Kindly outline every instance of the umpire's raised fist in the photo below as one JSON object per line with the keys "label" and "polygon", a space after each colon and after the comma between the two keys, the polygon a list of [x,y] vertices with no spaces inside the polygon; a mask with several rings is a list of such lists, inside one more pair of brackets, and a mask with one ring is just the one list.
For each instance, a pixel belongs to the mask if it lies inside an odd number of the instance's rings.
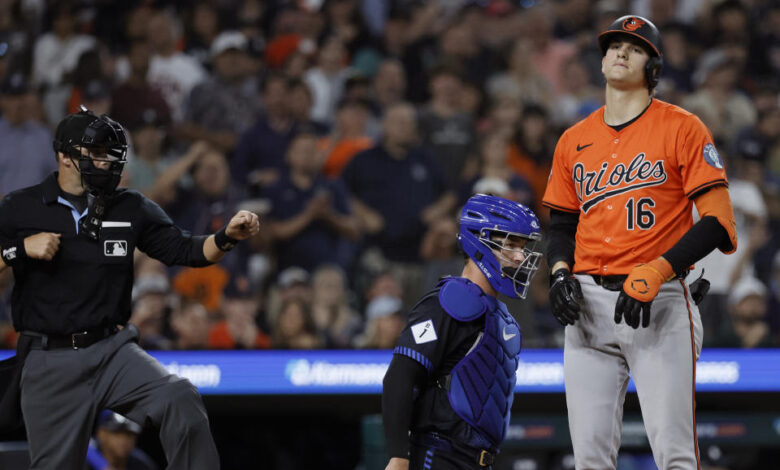
{"label": "umpire's raised fist", "polygon": [[61,235],[62,234],[46,232],[42,232],[29,236],[24,239],[24,247],[27,257],[35,259],[39,259],[48,261],[52,260],[59,248]]}
{"label": "umpire's raised fist", "polygon": [[579,281],[575,278],[569,270],[565,268],[561,268],[551,275],[551,284],[549,296],[552,313],[559,323],[564,326],[574,324],[575,321],[579,319],[579,314],[583,297]]}

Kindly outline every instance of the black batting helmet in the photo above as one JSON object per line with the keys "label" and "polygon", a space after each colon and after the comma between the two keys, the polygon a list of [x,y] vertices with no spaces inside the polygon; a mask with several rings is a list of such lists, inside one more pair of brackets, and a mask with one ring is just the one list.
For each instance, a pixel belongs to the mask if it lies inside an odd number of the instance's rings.
{"label": "black batting helmet", "polygon": [[645,75],[648,87],[651,91],[658,83],[663,66],[663,60],[661,38],[660,33],[656,26],[649,20],[640,16],[632,15],[628,15],[617,19],[604,31],[600,33],[598,39],[600,48],[603,55],[605,55],[610,43],[616,36],[623,35],[627,35],[639,39],[644,46],[650,56],[645,69]]}

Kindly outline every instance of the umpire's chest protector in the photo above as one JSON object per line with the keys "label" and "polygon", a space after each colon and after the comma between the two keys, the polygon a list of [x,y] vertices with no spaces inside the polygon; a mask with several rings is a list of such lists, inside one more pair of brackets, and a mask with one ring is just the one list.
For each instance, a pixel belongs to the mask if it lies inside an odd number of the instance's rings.
{"label": "umpire's chest protector", "polygon": [[484,316],[484,334],[451,371],[451,379],[448,389],[448,397],[453,410],[463,419],[487,438],[495,448],[503,441],[508,427],[516,382],[516,374],[521,346],[521,332],[518,324],[508,312],[504,303],[491,296],[485,295],[478,286],[463,278],[450,278],[442,281],[438,299],[445,311],[458,321],[472,321]]}

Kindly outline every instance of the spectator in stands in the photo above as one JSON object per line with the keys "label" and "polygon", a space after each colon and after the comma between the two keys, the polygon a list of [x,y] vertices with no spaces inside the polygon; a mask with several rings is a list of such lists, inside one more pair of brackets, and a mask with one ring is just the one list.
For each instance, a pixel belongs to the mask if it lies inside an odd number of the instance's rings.
{"label": "spectator in stands", "polygon": [[290,169],[273,185],[261,193],[270,200],[272,208],[268,216],[268,230],[276,245],[275,249],[279,270],[292,266],[300,266],[310,271],[325,263],[336,263],[346,267],[349,260],[342,246],[344,239],[356,240],[359,235],[357,218],[352,214],[346,192],[340,180],[331,181],[322,175],[323,156],[317,149],[317,136],[309,131],[303,131],[295,136],[289,146],[286,160]]}
{"label": "spectator in stands", "polygon": [[403,63],[396,59],[390,58],[382,61],[379,65],[373,80],[373,86],[374,98],[378,108],[383,111],[387,110],[393,105],[403,102],[406,96],[407,84]]}
{"label": "spectator in stands", "polygon": [[170,283],[162,265],[151,260],[142,262],[148,267],[140,268],[134,283],[132,295],[132,312],[129,322],[133,324],[138,328],[140,336],[139,344],[145,349],[171,349],[171,342],[165,335],[166,323],[171,311],[169,300],[170,290]]}
{"label": "spectator in stands", "polygon": [[208,230],[214,227],[218,230],[229,220],[229,213],[243,197],[243,192],[231,183],[229,165],[225,154],[214,147],[196,142],[192,147],[190,152],[197,155],[189,169],[192,177],[192,186],[188,188],[180,186],[175,201],[167,207],[170,217],[182,228],[199,234],[198,230]]}
{"label": "spectator in stands", "polygon": [[43,99],[48,122],[57,123],[66,113],[66,103],[71,91],[66,84],[66,77],[68,73],[74,70],[82,53],[94,47],[96,42],[94,37],[78,33],[76,26],[78,9],[73,2],[62,2],[53,3],[48,13],[51,20],[51,31],[39,36],[35,42],[32,59],[32,86],[43,89]]}
{"label": "spectator in stands", "polygon": [[175,196],[176,185],[180,177],[188,170],[200,153],[208,148],[205,143],[191,146],[190,151],[177,160],[177,165],[186,167],[167,178],[162,177],[173,160],[171,155],[166,155],[168,116],[159,114],[154,108],[148,108],[139,115],[137,120],[127,123],[127,129],[130,134],[134,157],[129,159],[126,171],[126,180],[127,186],[140,191],[157,203],[163,205],[169,204]]}
{"label": "spectator in stands", "polygon": [[40,123],[29,119],[28,110],[26,106],[26,96],[31,92],[28,87],[28,78],[22,72],[14,72],[5,77],[0,86],[0,150],[0,196],[35,183],[57,169],[56,160],[51,147],[52,133]]}
{"label": "spectator in stands", "polygon": [[586,117],[603,105],[603,90],[590,84],[587,70],[583,61],[574,56],[571,60],[563,63],[562,80],[562,91],[557,94],[550,107],[550,118],[552,122],[560,127],[565,128]]}
{"label": "spectator in stands", "polygon": [[312,117],[312,109],[314,97],[311,86],[305,80],[297,78],[293,78],[288,81],[287,105],[289,109],[290,115],[295,122],[296,126],[309,128],[319,135],[323,135],[327,133],[329,121],[320,121]]}
{"label": "spectator in stands", "polygon": [[347,289],[347,280],[346,275],[342,268],[336,265],[323,265],[314,272],[312,278],[313,295],[312,300],[312,315],[314,323],[324,338],[326,348],[347,348],[351,347],[353,339],[362,327],[362,321],[359,315],[349,306],[349,293]]}
{"label": "spectator in stands", "polygon": [[110,115],[115,117],[118,122],[130,124],[138,122],[142,119],[142,115],[150,109],[154,111],[163,121],[168,122],[170,118],[170,109],[162,94],[147,81],[152,52],[149,43],[143,39],[131,43],[126,59],[120,63],[126,64],[127,72],[127,77],[119,86],[112,91],[111,102],[112,106]]}
{"label": "spectator in stands", "polygon": [[698,115],[711,131],[716,140],[723,140],[729,145],[737,132],[744,127],[755,124],[757,116],[755,108],[748,97],[737,89],[739,74],[738,63],[723,51],[718,49],[713,49],[703,54],[700,58],[693,78],[696,88],[696,92],[682,99],[682,106],[687,110]]}
{"label": "spectator in stands", "polygon": [[214,325],[208,334],[208,344],[211,349],[267,349],[271,346],[269,336],[258,326],[258,316],[260,312],[261,303],[259,295],[252,291],[248,278],[240,275],[234,275],[225,290],[222,300],[221,311],[223,319]]}
{"label": "spectator in stands", "polygon": [[457,223],[455,217],[442,217],[433,223],[426,232],[422,240],[420,249],[421,257],[425,263],[425,271],[423,285],[436,285],[442,276],[453,275],[459,275],[463,267],[463,258],[457,246],[457,242],[453,234],[457,232]]}
{"label": "spectator in stands", "polygon": [[[112,105],[111,98],[110,86],[108,82],[104,80],[94,79],[86,82],[81,92],[81,103],[88,109],[98,115],[109,113]],[[78,106],[75,106],[71,112],[78,112]]]}
{"label": "spectator in stands", "polygon": [[87,463],[89,470],[158,470],[156,466],[150,457],[141,450],[136,448],[137,439],[142,430],[140,425],[110,410],[103,410],[98,417],[95,439],[91,440],[87,453]]}
{"label": "spectator in stands", "polygon": [[542,75],[531,61],[532,45],[530,39],[520,37],[515,40],[508,55],[508,66],[506,70],[493,74],[487,82],[486,87],[487,92],[494,103],[509,99],[516,103],[529,102],[537,102],[547,106],[552,102],[554,97],[551,85],[547,78]]}
{"label": "spectator in stands", "polygon": [[444,174],[448,187],[454,190],[468,177],[467,170],[474,172],[477,165],[475,156],[476,144],[476,134],[473,116],[461,111],[460,103],[463,87],[460,68],[442,63],[429,71],[429,87],[432,99],[419,111],[418,126],[422,144],[431,150]]}
{"label": "spectator in stands", "polygon": [[523,20],[524,26],[520,28],[522,36],[530,40],[531,48],[531,62],[536,70],[550,83],[553,92],[559,92],[563,90],[562,65],[577,54],[576,46],[568,41],[558,39],[553,36],[553,6],[548,3],[540,3],[526,10]]}
{"label": "spectator in stands", "polygon": [[337,109],[334,124],[329,135],[320,139],[318,143],[318,149],[325,154],[325,162],[322,170],[325,175],[332,179],[338,178],[346,164],[358,153],[371,147],[373,143],[367,132],[367,127],[370,115],[370,108],[368,103],[365,99],[355,98],[348,98],[341,101]]}
{"label": "spectator in stands", "polygon": [[200,0],[196,2],[192,9],[189,21],[186,28],[185,48],[184,49],[186,53],[196,59],[205,67],[209,65],[211,53],[213,49],[214,42],[220,33],[220,29],[219,12],[214,3]]}
{"label": "spectator in stands", "polygon": [[392,349],[405,325],[405,320],[402,315],[403,303],[399,297],[385,296],[381,296],[371,301],[366,308],[366,326],[362,334],[355,341],[356,347],[363,349]]}
{"label": "spectator in stands", "polygon": [[311,304],[313,294],[309,272],[299,266],[291,266],[278,272],[275,282],[270,286],[266,303],[266,316],[265,320],[269,325],[273,325],[276,321],[282,304],[292,299],[301,300],[307,304]]}
{"label": "spectator in stands", "polygon": [[742,278],[734,285],[728,298],[728,305],[731,322],[725,325],[718,336],[712,340],[710,347],[728,347],[751,348],[774,347],[778,345],[776,339],[771,335],[766,316],[768,308],[768,291],[764,284],[752,276]]}
{"label": "spectator in stands", "polygon": [[[554,149],[554,144],[551,139],[550,124],[547,111],[541,106],[534,104],[526,104],[524,108],[517,132],[510,147],[508,163],[518,174],[527,179],[533,189],[535,201],[541,201],[551,167],[551,156]],[[546,214],[547,210],[540,213]]]}
{"label": "spectator in stands", "polygon": [[534,204],[533,191],[527,179],[517,173],[515,169],[508,164],[509,150],[509,141],[499,132],[494,132],[484,136],[480,143],[480,167],[478,173],[471,179],[461,186],[459,193],[459,202],[462,204],[475,193],[485,191],[475,191],[475,186],[478,182],[483,181],[487,178],[496,179],[505,183],[507,190],[495,195],[515,201],[530,207]]}
{"label": "spectator in stands", "polygon": [[659,84],[659,88],[663,93],[664,99],[673,103],[678,103],[682,95],[693,91],[692,77],[694,72],[694,61],[691,56],[692,48],[687,36],[689,28],[682,23],[672,23],[661,28],[661,34],[663,38],[664,54],[664,69]]}
{"label": "spectator in stands", "polygon": [[226,31],[219,34],[211,44],[209,56],[213,69],[213,75],[193,88],[186,105],[186,120],[175,127],[175,136],[191,141],[204,140],[225,152],[230,152],[235,146],[239,137],[251,124],[260,108],[259,99],[253,78],[247,65],[248,43],[247,38],[239,31]]}
{"label": "spectator in stands", "polygon": [[[71,87],[67,107],[67,114],[79,112],[79,105],[83,105],[97,114],[108,114],[110,107],[110,85],[114,71],[111,66],[111,58],[110,54],[105,46],[98,44],[96,46],[82,53],[79,57],[77,65],[67,80]],[[108,104],[108,109],[104,106]]]}
{"label": "spectator in stands", "polygon": [[324,39],[317,53],[316,64],[305,73],[303,78],[312,91],[313,103],[310,116],[312,120],[325,123],[332,123],[335,113],[336,107],[342,96],[345,83],[351,72],[348,67],[347,52],[343,42],[338,36],[331,36]]}
{"label": "spectator in stands", "polygon": [[453,193],[447,191],[445,181],[433,157],[417,145],[415,110],[410,104],[402,103],[391,106],[386,113],[383,125],[383,139],[377,145],[355,156],[345,168],[342,177],[353,196],[354,208],[364,230],[370,237],[369,242],[380,247],[384,256],[391,261],[416,262],[419,258],[419,243],[425,226],[454,207],[455,198]]}
{"label": "spectator in stands", "polygon": [[287,78],[279,74],[271,73],[266,76],[262,88],[262,98],[264,113],[256,120],[254,124],[241,135],[231,162],[231,172],[238,183],[257,188],[269,185],[275,182],[285,168],[284,160],[288,144],[297,130],[287,102],[288,94]]}
{"label": "spectator in stands", "polygon": [[191,56],[177,50],[177,43],[180,35],[176,32],[177,28],[176,19],[169,13],[160,9],[148,21],[147,35],[153,54],[149,66],[147,78],[150,84],[160,90],[170,109],[173,121],[178,122],[183,121],[185,114],[185,101],[194,87],[208,77],[207,73],[196,59]]}
{"label": "spectator in stands", "polygon": [[209,314],[205,307],[200,303],[192,300],[184,299],[179,307],[172,310],[170,318],[170,326],[173,333],[172,349],[183,350],[189,350],[216,349],[210,344],[209,337]]}
{"label": "spectator in stands", "polygon": [[271,340],[271,344],[274,349],[315,349],[323,347],[323,343],[322,339],[318,333],[311,316],[310,307],[307,303],[299,299],[290,299],[282,304],[277,318],[272,331]]}

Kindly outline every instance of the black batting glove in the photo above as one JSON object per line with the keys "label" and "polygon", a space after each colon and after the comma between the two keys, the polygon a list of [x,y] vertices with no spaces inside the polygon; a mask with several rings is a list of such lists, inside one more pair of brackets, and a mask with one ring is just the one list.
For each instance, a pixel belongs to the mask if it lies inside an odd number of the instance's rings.
{"label": "black batting glove", "polygon": [[651,302],[643,302],[636,299],[627,294],[622,288],[615,306],[614,319],[616,324],[620,324],[621,318],[625,318],[626,324],[635,329],[639,328],[640,320],[643,328],[649,327],[650,322]]}
{"label": "black batting glove", "polygon": [[579,281],[575,278],[569,270],[565,268],[561,268],[551,275],[551,286],[549,292],[549,296],[552,313],[556,319],[562,326],[573,325],[579,318],[579,314],[583,297]]}

